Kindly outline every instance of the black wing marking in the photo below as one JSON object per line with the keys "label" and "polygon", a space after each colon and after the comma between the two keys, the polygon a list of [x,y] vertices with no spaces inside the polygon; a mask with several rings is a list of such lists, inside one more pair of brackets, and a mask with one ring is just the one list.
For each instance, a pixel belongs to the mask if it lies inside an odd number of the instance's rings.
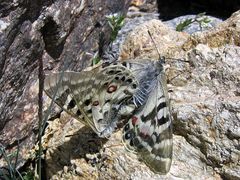
{"label": "black wing marking", "polygon": [[125,145],[129,150],[137,152],[138,156],[156,173],[165,174],[169,171],[171,165],[172,157],[172,124],[166,88],[165,81],[163,73],[160,73],[157,78],[151,82],[153,87],[146,101],[131,118],[128,122],[123,129],[123,141]]}

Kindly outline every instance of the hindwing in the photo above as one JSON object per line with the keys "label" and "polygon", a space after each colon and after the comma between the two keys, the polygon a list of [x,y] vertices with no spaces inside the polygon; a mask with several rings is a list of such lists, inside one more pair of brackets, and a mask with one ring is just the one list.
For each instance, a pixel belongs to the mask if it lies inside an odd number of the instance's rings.
{"label": "hindwing", "polygon": [[[140,108],[137,109],[123,129],[123,141],[125,145],[128,150],[136,152],[139,158],[143,160],[154,172],[162,174],[166,174],[169,170],[171,165],[172,157],[172,123],[169,105],[168,95],[165,82],[166,83],[163,70],[161,71],[157,77],[152,79],[151,83],[150,83],[152,87],[146,99]],[[134,95],[138,96],[139,94]],[[144,92],[144,90],[141,91]]]}

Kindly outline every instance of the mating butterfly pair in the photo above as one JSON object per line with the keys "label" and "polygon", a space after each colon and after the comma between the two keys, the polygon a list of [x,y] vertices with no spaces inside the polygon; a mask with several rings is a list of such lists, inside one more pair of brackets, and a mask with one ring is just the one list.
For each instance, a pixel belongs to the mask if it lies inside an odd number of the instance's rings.
{"label": "mating butterfly pair", "polygon": [[67,112],[74,117],[86,125],[90,126],[100,137],[109,137],[118,126],[119,123],[124,123],[123,132],[123,143],[127,149],[136,152],[139,158],[143,160],[150,169],[157,173],[166,174],[170,169],[172,158],[172,123],[165,77],[161,59],[158,61],[144,60],[134,60],[130,61],[126,61],[110,63],[103,63],[89,71],[54,73],[46,76],[45,83],[45,91],[51,99],[56,94],[55,102]]}

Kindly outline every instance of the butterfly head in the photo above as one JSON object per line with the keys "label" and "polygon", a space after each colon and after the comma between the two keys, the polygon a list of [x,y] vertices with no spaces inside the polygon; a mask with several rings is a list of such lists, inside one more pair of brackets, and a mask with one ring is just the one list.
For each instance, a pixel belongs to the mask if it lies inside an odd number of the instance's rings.
{"label": "butterfly head", "polygon": [[165,57],[164,56],[160,56],[159,60],[155,61],[154,60],[154,64],[158,73],[159,74],[164,71]]}
{"label": "butterfly head", "polygon": [[166,60],[165,62],[166,59],[165,56],[160,56],[158,62],[161,64],[165,64]]}

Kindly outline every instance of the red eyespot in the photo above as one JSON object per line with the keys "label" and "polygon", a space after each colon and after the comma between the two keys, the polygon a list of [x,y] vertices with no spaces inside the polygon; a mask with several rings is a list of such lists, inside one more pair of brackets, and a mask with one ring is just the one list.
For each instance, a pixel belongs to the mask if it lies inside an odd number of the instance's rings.
{"label": "red eyespot", "polygon": [[110,85],[107,90],[108,93],[111,93],[117,90],[117,86],[115,85]]}
{"label": "red eyespot", "polygon": [[91,104],[94,106],[98,106],[99,105],[99,101],[95,101]]}
{"label": "red eyespot", "polygon": [[132,117],[132,122],[133,126],[135,126],[137,122],[138,118],[135,116]]}

